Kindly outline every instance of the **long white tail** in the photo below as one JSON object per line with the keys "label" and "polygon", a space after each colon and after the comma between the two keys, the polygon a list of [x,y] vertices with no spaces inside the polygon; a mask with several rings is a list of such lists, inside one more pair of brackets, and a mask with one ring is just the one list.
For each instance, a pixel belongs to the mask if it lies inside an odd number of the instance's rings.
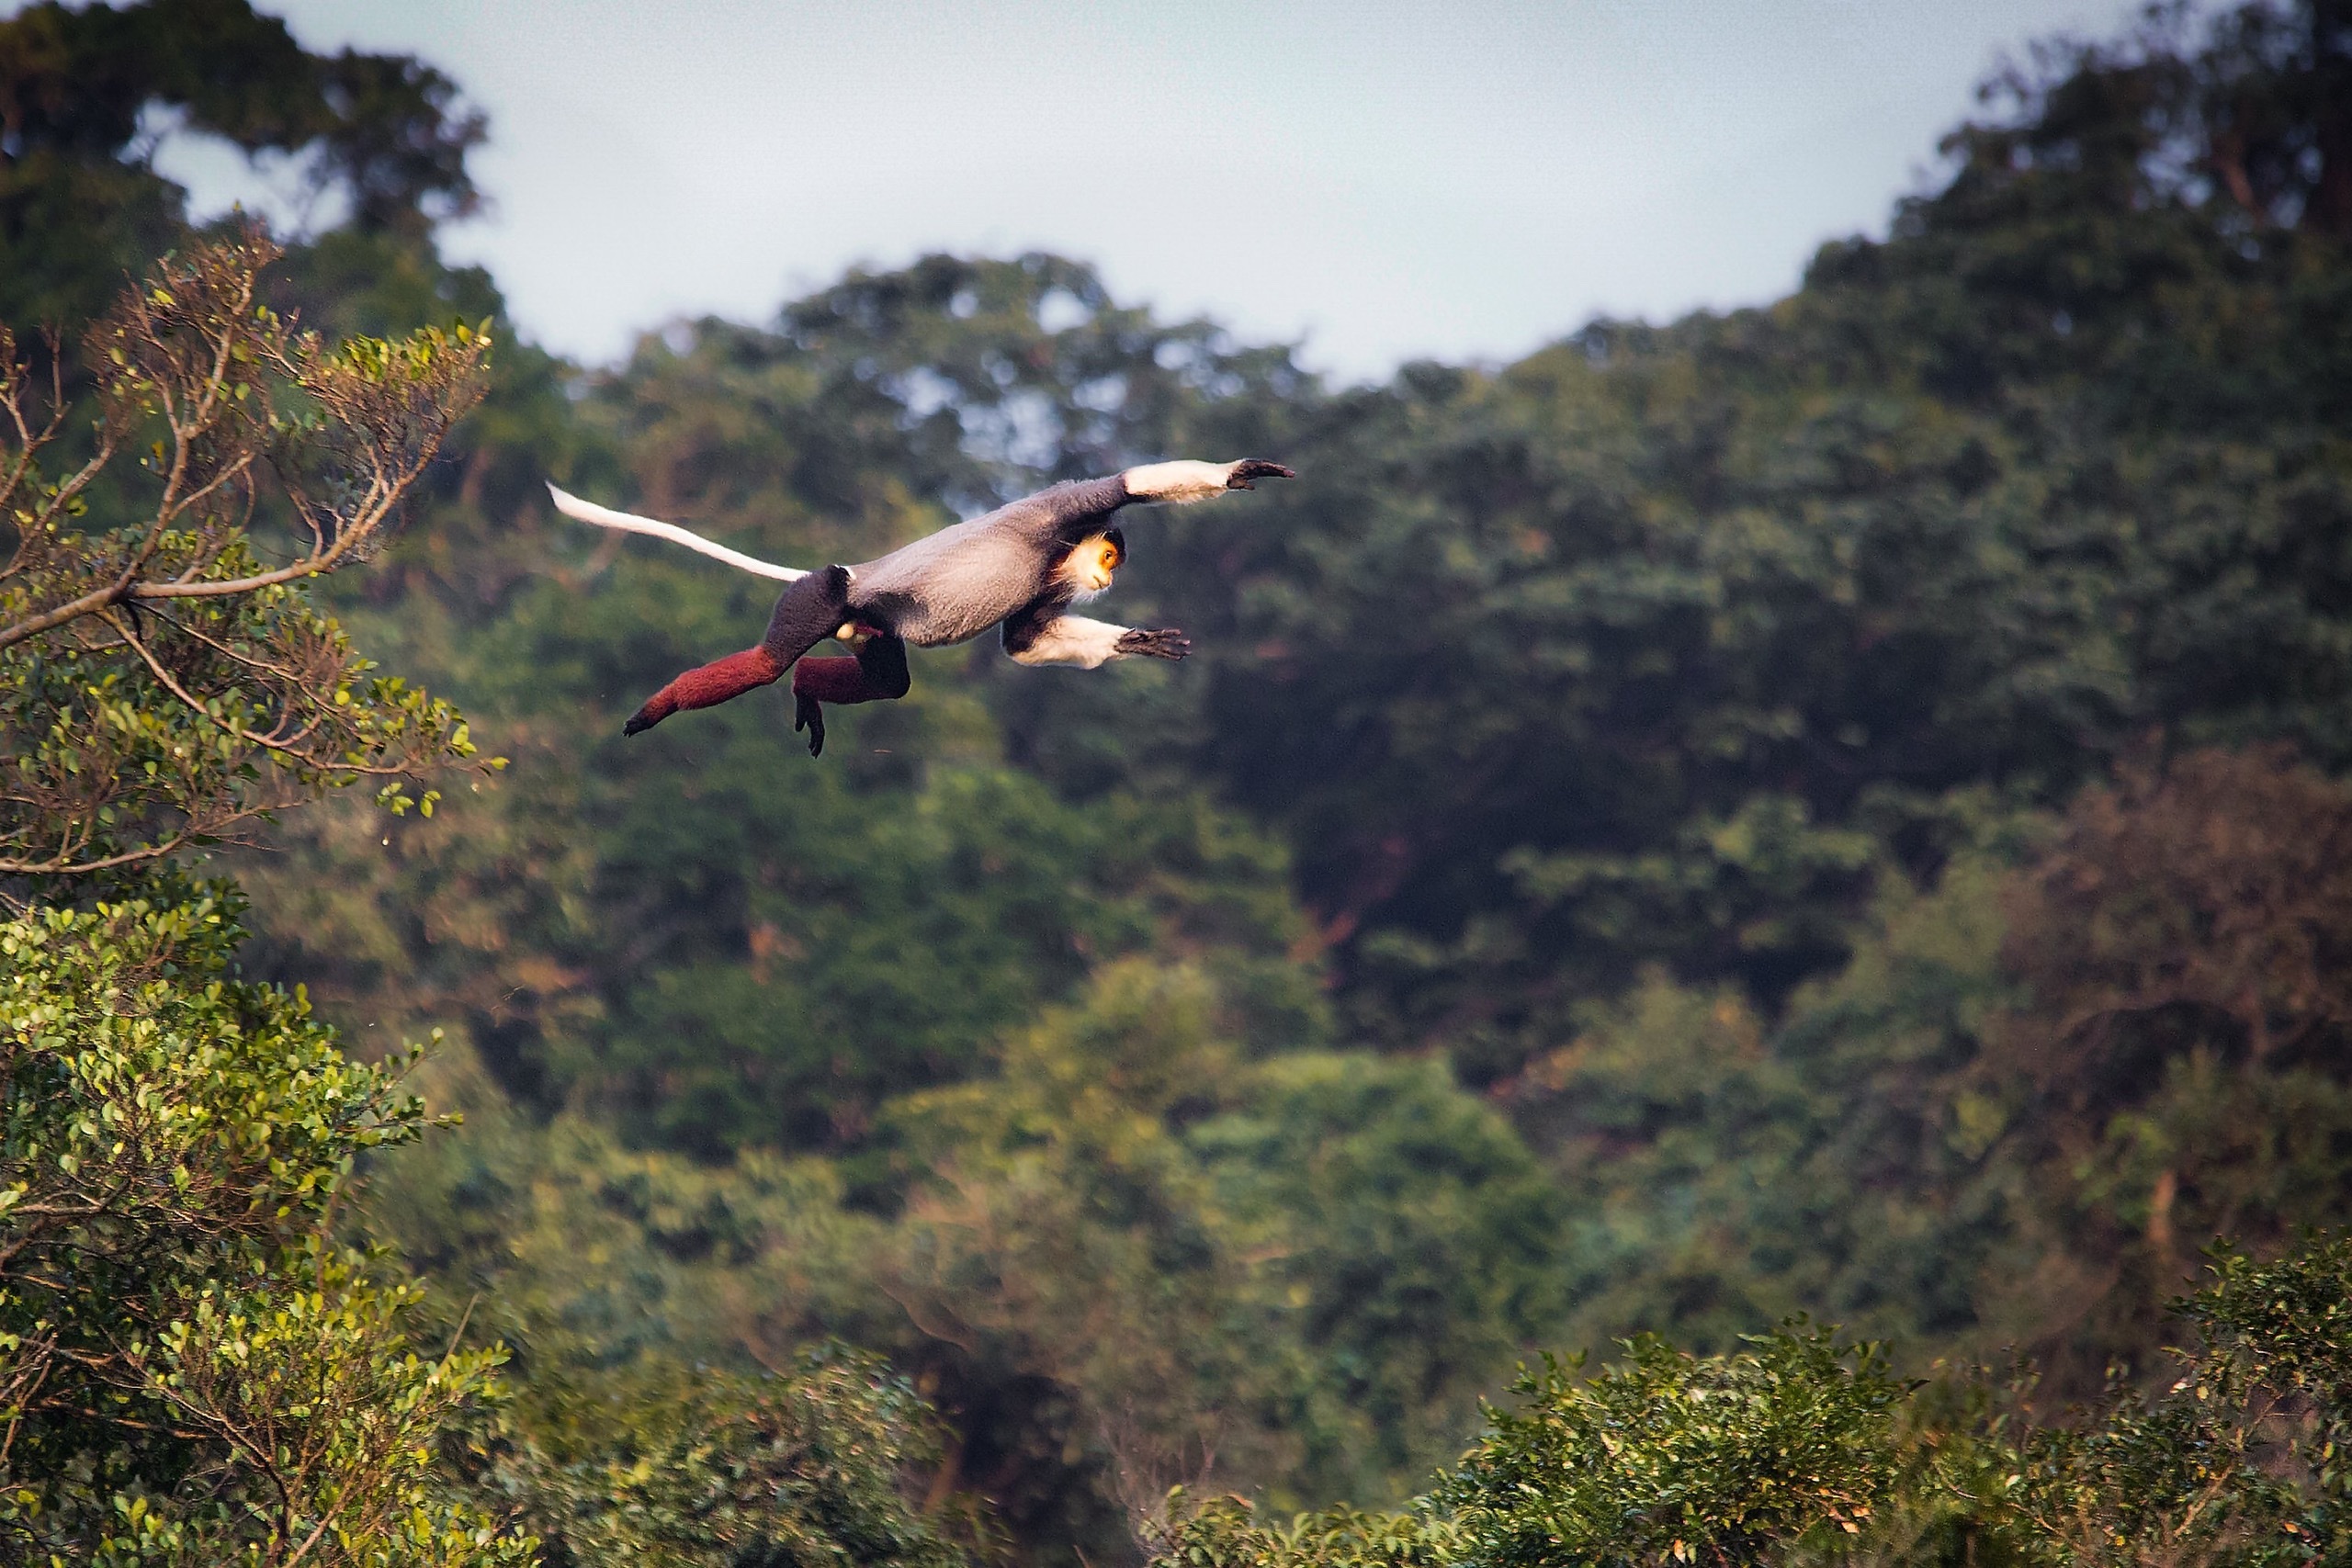
{"label": "long white tail", "polygon": [[676,525],[612,510],[571,495],[550,482],[548,487],[557,509],[566,515],[594,525],[660,537],[718,559],[754,575],[787,581],[806,577],[806,571],[763,561],[697,536]]}

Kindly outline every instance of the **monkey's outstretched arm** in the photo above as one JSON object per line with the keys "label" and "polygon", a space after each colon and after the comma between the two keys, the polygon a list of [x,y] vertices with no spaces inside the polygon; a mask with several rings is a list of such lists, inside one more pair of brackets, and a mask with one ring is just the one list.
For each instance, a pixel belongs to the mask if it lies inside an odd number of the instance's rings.
{"label": "monkey's outstretched arm", "polygon": [[1189,654],[1191,644],[1178,628],[1136,629],[1072,615],[1058,615],[1040,621],[1015,616],[1004,622],[1003,640],[1008,654],[1016,661],[1030,666],[1063,664],[1092,669],[1117,659],[1141,656],[1178,660]]}
{"label": "monkey's outstretched arm", "polygon": [[1209,499],[1231,490],[1254,490],[1253,480],[1260,478],[1295,478],[1295,472],[1283,465],[1261,459],[1247,459],[1226,463],[1212,463],[1195,460],[1173,460],[1127,468],[1118,476],[1130,502],[1188,504]]}
{"label": "monkey's outstretched arm", "polygon": [[1253,480],[1262,478],[1294,478],[1293,469],[1261,458],[1216,463],[1190,459],[1167,461],[1131,468],[1109,478],[1061,484],[1005,509],[1011,514],[1041,508],[1053,521],[1057,537],[1068,545],[1099,531],[1104,520],[1125,506],[1138,504],[1188,504],[1208,500],[1231,491],[1254,489]]}

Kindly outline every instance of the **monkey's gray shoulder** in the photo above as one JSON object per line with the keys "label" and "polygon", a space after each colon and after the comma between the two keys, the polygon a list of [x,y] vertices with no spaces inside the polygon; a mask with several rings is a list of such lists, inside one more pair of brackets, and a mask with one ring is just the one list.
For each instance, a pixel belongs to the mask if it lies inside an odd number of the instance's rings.
{"label": "monkey's gray shoulder", "polygon": [[1032,525],[1050,528],[1058,541],[1069,544],[1095,530],[1095,525],[1134,500],[1120,475],[1062,482],[1002,509],[1006,512],[1023,511]]}

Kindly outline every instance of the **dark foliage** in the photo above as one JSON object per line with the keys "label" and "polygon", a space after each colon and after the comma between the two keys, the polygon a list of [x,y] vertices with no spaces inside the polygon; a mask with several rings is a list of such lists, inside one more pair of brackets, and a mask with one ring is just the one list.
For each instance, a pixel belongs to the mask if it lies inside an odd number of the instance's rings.
{"label": "dark foliage", "polygon": [[[511,1345],[519,1393],[502,1417],[470,1411],[423,1487],[461,1482],[579,1561],[986,1555],[981,1497],[1023,1561],[1128,1562],[1170,1481],[1249,1485],[1272,1508],[1396,1501],[1474,1440],[1441,1506],[1269,1523],[1219,1504],[1165,1539],[1194,1562],[1590,1561],[2322,1561],[2339,1556],[2326,1245],[2275,1266],[2223,1261],[2189,1362],[2166,1360],[2163,1311],[2217,1231],[2269,1258],[2352,1195],[2344,918],[2352,700],[2352,41],[2335,2],[2154,12],[2120,40],[2043,46],[1998,80],[1883,240],[1829,243],[1786,300],[1658,326],[1604,321],[1498,371],[1422,365],[1341,391],[1204,321],[1161,321],[1061,257],[942,258],[847,277],[761,323],[679,322],[599,374],[514,345],[492,280],[440,261],[433,224],[473,200],[465,158],[482,132],[438,71],[402,57],[311,57],[243,5],[32,7],[0,25],[0,320],[82,330],[126,270],[187,239],[143,140],[164,117],[309,164],[348,217],[292,245],[269,307],[346,333],[491,320],[503,345],[481,405],[410,488],[410,528],[368,577],[318,590],[360,643],[463,700],[511,771],[390,825],[355,799],[306,811],[238,869],[257,902],[246,970],[301,983],[357,1043],[450,1027],[430,1089],[474,1126],[379,1166],[370,1223],[432,1278],[434,1330]],[[859,558],[1052,478],[1243,450],[1280,456],[1305,477],[1254,506],[1140,514],[1119,603],[1195,638],[1182,667],[1025,671],[987,648],[919,656],[911,699],[847,712],[821,764],[787,744],[784,708],[756,696],[622,745],[617,718],[676,670],[746,641],[766,594],[702,560],[552,521],[541,477],[800,563]],[[2016,1391],[1955,1373],[1915,1395],[1852,1341],[1770,1329],[1803,1311],[1892,1340],[1907,1369],[2029,1347],[2041,1381]],[[1479,1438],[1475,1403],[1544,1344],[1634,1340],[1606,1375],[1537,1374]],[[109,482],[58,536],[96,551],[144,494]],[[888,1356],[807,1364],[827,1336]]]}

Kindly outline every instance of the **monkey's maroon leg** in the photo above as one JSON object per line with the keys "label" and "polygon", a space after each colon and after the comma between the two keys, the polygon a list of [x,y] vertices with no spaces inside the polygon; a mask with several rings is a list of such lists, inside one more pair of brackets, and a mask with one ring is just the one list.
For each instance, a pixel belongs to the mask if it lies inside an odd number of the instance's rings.
{"label": "monkey's maroon leg", "polygon": [[845,569],[834,565],[797,579],[780,594],[762,645],[684,672],[650,698],[624,725],[624,735],[637,735],[679,710],[711,706],[777,680],[811,647],[842,625],[850,576]]}
{"label": "monkey's maroon leg", "polygon": [[808,729],[811,755],[820,755],[824,740],[822,703],[852,704],[903,698],[911,683],[902,638],[876,635],[860,648],[855,657],[805,658],[794,666],[793,690],[796,697],[795,730]]}
{"label": "monkey's maroon leg", "polygon": [[850,704],[898,699],[905,695],[910,685],[904,642],[896,637],[876,636],[854,657],[803,658],[794,668],[794,694],[827,703]]}
{"label": "monkey's maroon leg", "polygon": [[684,672],[649,698],[624,725],[624,735],[635,736],[678,711],[712,706],[781,678],[787,669],[765,647],[756,647]]}

